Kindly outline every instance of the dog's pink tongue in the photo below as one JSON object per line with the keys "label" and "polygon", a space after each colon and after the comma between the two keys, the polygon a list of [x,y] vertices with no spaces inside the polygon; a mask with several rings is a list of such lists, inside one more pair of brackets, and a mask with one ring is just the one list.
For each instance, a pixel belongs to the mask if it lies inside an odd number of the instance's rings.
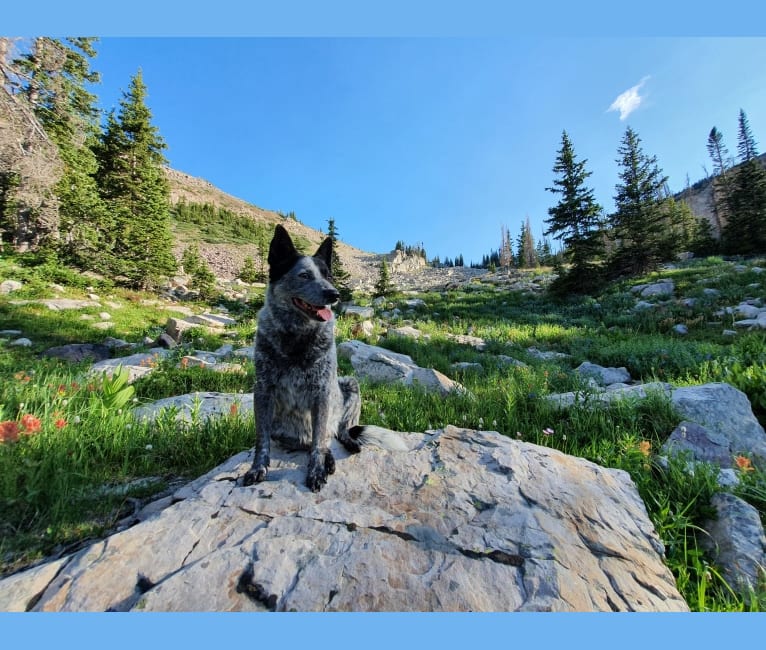
{"label": "dog's pink tongue", "polygon": [[326,322],[332,319],[332,311],[327,308],[317,309],[317,314],[320,319]]}

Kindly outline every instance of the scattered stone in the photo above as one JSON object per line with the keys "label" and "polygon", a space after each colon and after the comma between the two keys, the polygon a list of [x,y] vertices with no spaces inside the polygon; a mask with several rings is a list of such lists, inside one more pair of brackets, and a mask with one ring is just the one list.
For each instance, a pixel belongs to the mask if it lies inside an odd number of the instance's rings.
{"label": "scattered stone", "polygon": [[163,331],[156,340],[155,344],[160,347],[168,349],[172,349],[176,348],[178,344],[174,338],[166,331]]}
{"label": "scattered stone", "polygon": [[114,327],[115,323],[112,321],[100,321],[92,323],[91,327],[95,329],[101,330],[103,331],[108,330]]}
{"label": "scattered stone", "polygon": [[455,362],[450,365],[454,370],[462,372],[466,372],[483,373],[484,369],[481,363],[473,362]]}
{"label": "scattered stone", "polygon": [[653,303],[648,302],[644,300],[637,302],[633,308],[634,311],[641,311],[654,308],[657,306]]}
{"label": "scattered stone", "polygon": [[129,383],[131,383],[140,377],[152,372],[163,358],[169,354],[169,350],[161,348],[154,348],[148,352],[135,354],[128,356],[104,360],[94,364],[89,371],[90,374],[99,374],[104,373],[110,378],[120,366],[129,372]]}
{"label": "scattered stone", "polygon": [[686,420],[681,422],[671,434],[661,448],[661,453],[665,455],[687,454],[691,460],[718,464],[721,468],[733,468],[733,454],[729,440],[724,434],[714,431],[709,431],[706,427]]}
{"label": "scattered stone", "polygon": [[417,384],[427,390],[435,390],[442,394],[448,394],[454,391],[465,391],[462,386],[435,370],[419,368],[408,355],[396,353],[386,349],[370,345],[357,340],[341,342],[338,346],[339,355],[350,360],[355,371],[358,376],[373,382],[402,383],[406,385]]}
{"label": "scattered stone", "polygon": [[304,487],[306,454],[272,447],[270,477],[255,486],[241,487],[239,479],[250,466],[251,455],[243,452],[175,493],[177,502],[143,522],[69,556],[0,581],[5,608],[22,611],[516,611],[689,611],[662,559],[663,548],[629,474],[543,447],[512,440],[499,434],[448,427],[433,436],[402,434],[422,441],[411,452],[386,452],[369,447],[349,457],[335,440],[332,445],[338,468],[319,494]]}
{"label": "scattered stone", "polygon": [[674,292],[675,288],[674,282],[671,280],[663,280],[656,283],[640,285],[635,286],[630,290],[634,293],[639,293],[641,297],[668,296],[672,296]]}
{"label": "scattered stone", "polygon": [[180,343],[184,332],[195,327],[198,327],[198,324],[187,320],[170,317],[165,326],[165,331],[176,343]]}
{"label": "scattered stone", "polygon": [[[727,440],[731,454],[747,453],[752,456],[754,464],[766,469],[766,433],[753,413],[749,400],[743,392],[726,383],[710,383],[704,385],[675,388],[672,393],[671,402],[676,411],[686,420],[700,425],[706,429],[706,436],[714,440],[719,440],[720,435]],[[729,463],[722,466],[729,467]]]}
{"label": "scattered stone", "polygon": [[505,366],[524,367],[528,367],[528,364],[516,359],[506,355],[495,355],[494,357],[500,366]]}
{"label": "scattered stone", "polygon": [[342,311],[343,315],[360,320],[365,320],[373,318],[374,314],[374,309],[371,307],[364,307],[356,305],[345,305]]}
{"label": "scattered stone", "polygon": [[363,320],[365,321],[355,323],[352,327],[351,333],[355,337],[363,337],[368,338],[373,335],[374,329],[374,325],[372,321],[368,320]]}
{"label": "scattered stone", "polygon": [[405,300],[403,304],[410,309],[424,308],[428,305],[422,299],[418,298],[411,299]]}
{"label": "scattered stone", "polygon": [[466,345],[472,347],[478,351],[484,351],[486,348],[486,341],[482,338],[470,335],[456,335],[447,333],[446,337],[447,339],[462,345]]}
{"label": "scattered stone", "polygon": [[563,359],[570,358],[570,355],[564,353],[553,351],[541,351],[534,347],[527,348],[527,352],[530,356],[539,360],[547,361]]}
{"label": "scattered stone", "polygon": [[709,536],[701,536],[701,545],[709,554],[712,560],[722,569],[724,578],[733,588],[746,592],[751,589],[756,589],[766,575],[766,537],[757,509],[732,493],[717,493],[711,500],[711,504],[716,510],[717,518],[706,522],[703,526]]}
{"label": "scattered stone", "polygon": [[249,392],[240,394],[234,393],[208,392],[195,392],[188,394],[161,399],[149,405],[137,407],[133,410],[133,414],[136,419],[153,421],[163,412],[169,410],[175,412],[175,417],[177,421],[190,423],[196,417],[201,422],[214,418],[236,414],[244,416],[253,415],[253,394]]}
{"label": "scattered stone", "polygon": [[712,298],[716,298],[720,296],[720,291],[716,289],[712,288],[704,288],[703,290],[703,294],[707,297]]}
{"label": "scattered stone", "polygon": [[676,324],[673,328],[673,332],[674,332],[679,335],[684,336],[688,334],[689,332],[688,327],[684,324]]}
{"label": "scattered stone", "polygon": [[736,336],[737,332],[733,330],[727,329],[726,329],[722,331],[722,336],[727,337],[732,337]]}
{"label": "scattered stone", "polygon": [[22,330],[13,330],[7,329],[9,330],[0,330],[0,337],[18,337],[22,334]]}
{"label": "scattered stone", "polygon": [[600,406],[609,404],[615,401],[627,399],[645,399],[651,394],[662,394],[669,398],[672,392],[670,384],[662,382],[649,382],[644,384],[623,386],[617,385],[612,386],[605,390],[596,389],[584,391],[577,391],[548,395],[544,398],[557,408],[562,409],[569,408],[576,404]]}
{"label": "scattered stone", "polygon": [[112,318],[110,314],[106,312],[99,312],[99,317],[101,320],[108,321]]}
{"label": "scattered stone", "polygon": [[111,358],[111,349],[107,345],[101,344],[91,344],[71,344],[53,347],[41,353],[42,357],[58,358],[71,363],[78,363],[85,360],[100,361]]}
{"label": "scattered stone", "polygon": [[13,340],[9,345],[13,346],[24,347],[32,347],[32,342],[29,338],[23,337]]}
{"label": "scattered stone", "polygon": [[404,326],[400,327],[394,328],[389,328],[387,335],[400,336],[400,337],[418,339],[423,335],[421,331],[411,326]]}
{"label": "scattered stone", "polygon": [[610,367],[605,367],[585,361],[574,370],[582,376],[594,378],[599,385],[604,386],[620,383],[628,383],[631,379],[630,374],[625,367],[614,368]]}
{"label": "scattered stone", "polygon": [[252,359],[254,356],[254,346],[248,346],[241,348],[235,349],[232,353],[233,356],[238,357],[244,357]]}
{"label": "scattered stone", "polygon": [[0,285],[0,295],[6,295],[15,291],[20,290],[24,286],[22,282],[14,280],[4,280]]}
{"label": "scattered stone", "polygon": [[192,323],[215,328],[223,328],[236,325],[236,320],[230,317],[223,315],[206,313],[189,317],[188,321]]}

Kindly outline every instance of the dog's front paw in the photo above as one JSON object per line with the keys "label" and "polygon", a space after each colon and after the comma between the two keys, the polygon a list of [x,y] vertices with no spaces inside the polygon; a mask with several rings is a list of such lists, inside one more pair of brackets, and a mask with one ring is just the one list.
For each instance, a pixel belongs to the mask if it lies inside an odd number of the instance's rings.
{"label": "dog's front paw", "polygon": [[268,468],[264,466],[250,468],[243,478],[243,485],[247,486],[262,482],[267,478],[268,472]]}
{"label": "dog's front paw", "polygon": [[313,455],[309,462],[306,484],[309,489],[313,492],[318,492],[327,481],[327,476],[335,472],[335,460],[330,451],[326,451],[323,459],[315,460]]}

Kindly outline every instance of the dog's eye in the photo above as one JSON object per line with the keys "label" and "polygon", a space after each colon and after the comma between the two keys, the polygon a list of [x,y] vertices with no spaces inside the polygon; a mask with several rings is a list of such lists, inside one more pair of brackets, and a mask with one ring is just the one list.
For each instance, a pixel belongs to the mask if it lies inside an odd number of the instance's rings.
{"label": "dog's eye", "polygon": [[309,271],[304,271],[300,273],[299,272],[299,277],[303,279],[312,279],[312,273]]}

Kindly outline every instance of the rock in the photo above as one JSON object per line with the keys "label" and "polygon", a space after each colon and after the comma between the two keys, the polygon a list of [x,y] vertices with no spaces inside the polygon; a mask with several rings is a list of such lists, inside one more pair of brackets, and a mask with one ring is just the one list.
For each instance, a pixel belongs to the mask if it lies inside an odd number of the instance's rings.
{"label": "rock", "polygon": [[105,331],[110,329],[114,327],[115,323],[112,321],[100,321],[98,322],[92,323],[91,327],[98,330]]}
{"label": "rock", "polygon": [[184,319],[170,317],[166,323],[165,327],[165,331],[176,343],[180,343],[184,332],[195,327],[198,327],[198,324]]}
{"label": "rock", "polygon": [[166,331],[163,331],[159,336],[155,342],[157,346],[168,349],[175,349],[178,345],[177,341]]}
{"label": "rock", "polygon": [[345,305],[342,311],[343,315],[360,320],[372,319],[374,315],[374,309],[371,307],[365,307],[354,305]]}
{"label": "rock", "polygon": [[703,426],[707,431],[707,435],[718,441],[720,436],[728,440],[729,448],[733,454],[745,453],[752,454],[754,463],[761,468],[766,468],[766,433],[754,415],[749,400],[745,394],[729,384],[723,383],[710,383],[704,385],[676,388],[673,392],[671,400],[673,407],[684,419]]}
{"label": "rock", "polygon": [[696,298],[685,298],[681,300],[681,305],[687,308],[692,309],[697,305],[698,301]]}
{"label": "rock", "polygon": [[406,385],[418,384],[426,390],[435,390],[442,394],[447,394],[453,391],[465,391],[462,386],[435,370],[421,368],[415,364],[409,356],[367,344],[357,340],[341,342],[338,346],[338,354],[350,360],[358,376],[373,382],[402,383]]}
{"label": "rock", "polygon": [[86,343],[88,344],[71,344],[53,347],[41,353],[42,357],[58,358],[73,363],[77,363],[87,359],[94,361],[102,361],[111,357],[111,350],[107,345]]}
{"label": "rock", "polygon": [[32,342],[29,338],[23,337],[11,341],[9,345],[13,346],[22,347],[32,347]]}
{"label": "rock", "polygon": [[720,291],[716,289],[712,288],[707,288],[703,289],[703,294],[707,297],[712,298],[716,298],[720,296]]}
{"label": "rock", "polygon": [[671,280],[663,280],[656,283],[643,285],[639,292],[642,297],[665,296],[672,296],[674,292],[675,288],[674,282]]}
{"label": "rock", "polygon": [[554,360],[569,358],[570,355],[554,351],[541,351],[534,347],[527,348],[527,352],[530,356],[539,360],[547,361]]}
{"label": "rock", "polygon": [[52,568],[45,564],[0,582],[0,591],[16,610],[62,611],[689,611],[662,559],[663,549],[629,474],[496,434],[448,427],[433,437],[410,433],[420,444],[411,452],[386,452],[369,447],[350,457],[333,441],[338,469],[318,494],[304,487],[306,454],[272,447],[272,467],[267,481],[243,488],[239,480],[250,465],[250,454],[242,453],[175,493],[176,503],[143,522],[61,560]]}
{"label": "rock", "polygon": [[18,337],[22,334],[22,330],[12,330],[8,329],[6,330],[0,330],[0,337]]}
{"label": "rock", "polygon": [[644,300],[637,302],[633,308],[634,311],[641,311],[654,308],[657,306],[653,303],[648,302]]}
{"label": "rock", "polygon": [[646,399],[649,394],[662,394],[669,398],[672,391],[670,384],[662,382],[649,382],[644,384],[625,386],[615,385],[605,390],[596,389],[595,392],[585,391],[568,392],[548,395],[544,398],[557,408],[563,409],[568,408],[576,404],[600,406],[609,404],[615,401],[627,399]]}
{"label": "rock", "polygon": [[236,325],[236,320],[230,317],[223,315],[207,313],[188,317],[188,321],[195,324],[216,328],[222,328]]}
{"label": "rock", "polygon": [[744,303],[742,303],[735,308],[735,313],[742,316],[746,319],[757,319],[759,315],[763,311],[762,309],[752,305]]}
{"label": "rock", "polygon": [[236,357],[243,357],[252,359],[254,356],[254,345],[252,346],[248,346],[240,348],[233,350],[232,355]]}
{"label": "rock", "polygon": [[666,455],[679,454],[688,454],[692,460],[713,463],[723,468],[733,468],[733,455],[728,438],[720,432],[709,431],[706,427],[687,421],[682,421],[670,435],[662,447],[660,452]]}
{"label": "rock", "polygon": [[149,351],[144,353],[139,353],[128,356],[104,360],[93,364],[89,370],[89,374],[105,374],[110,378],[119,367],[122,367],[128,371],[129,375],[128,381],[131,383],[140,377],[153,371],[162,359],[169,354],[169,350],[161,348],[154,348]]}
{"label": "rock", "polygon": [[684,324],[677,324],[672,328],[675,333],[684,336],[682,335],[687,335],[689,331],[687,326]]}
{"label": "rock", "polygon": [[528,365],[523,362],[506,355],[496,355],[494,357],[500,366],[528,367]]}
{"label": "rock", "polygon": [[630,374],[625,367],[613,368],[604,367],[585,361],[574,370],[582,376],[594,378],[600,386],[606,386],[611,384],[626,383],[631,380]]}
{"label": "rock", "polygon": [[104,321],[108,321],[111,320],[111,316],[109,313],[105,312],[100,312],[99,314],[99,318]]}
{"label": "rock", "polygon": [[405,300],[403,304],[407,307],[411,309],[425,308],[427,305],[423,299],[417,298],[409,299]]}
{"label": "rock", "polygon": [[726,329],[722,331],[722,336],[727,337],[727,338],[736,336],[737,332],[733,330]]}
{"label": "rock", "polygon": [[176,411],[175,419],[184,422],[191,422],[195,416],[202,422],[211,418],[237,414],[248,416],[253,414],[253,393],[194,392],[188,394],[161,399],[149,405],[137,407],[133,411],[134,418],[153,420],[162,412],[169,409]]}
{"label": "rock", "polygon": [[709,536],[701,536],[701,545],[707,552],[713,561],[722,569],[724,578],[730,586],[737,590],[744,591],[757,588],[766,575],[766,538],[758,511],[754,507],[735,495],[728,493],[717,493],[711,500],[711,504],[716,510],[717,518],[702,524]]}
{"label": "rock", "polygon": [[447,333],[446,337],[447,339],[462,345],[470,346],[479,351],[484,351],[486,348],[486,342],[482,338],[470,335],[456,335]]}
{"label": "rock", "polygon": [[22,282],[14,280],[4,280],[0,285],[0,295],[6,295],[15,291],[20,290],[24,286]]}
{"label": "rock", "polygon": [[368,320],[363,320],[365,321],[358,322],[353,325],[351,332],[353,336],[358,337],[362,337],[369,338],[374,332],[374,325],[372,321]]}
{"label": "rock", "polygon": [[411,326],[404,326],[400,327],[394,328],[389,328],[387,335],[400,336],[400,337],[418,339],[423,335],[421,331]]}
{"label": "rock", "polygon": [[481,363],[473,362],[456,362],[451,364],[451,366],[454,370],[462,372],[466,372],[483,373],[483,367]]}

